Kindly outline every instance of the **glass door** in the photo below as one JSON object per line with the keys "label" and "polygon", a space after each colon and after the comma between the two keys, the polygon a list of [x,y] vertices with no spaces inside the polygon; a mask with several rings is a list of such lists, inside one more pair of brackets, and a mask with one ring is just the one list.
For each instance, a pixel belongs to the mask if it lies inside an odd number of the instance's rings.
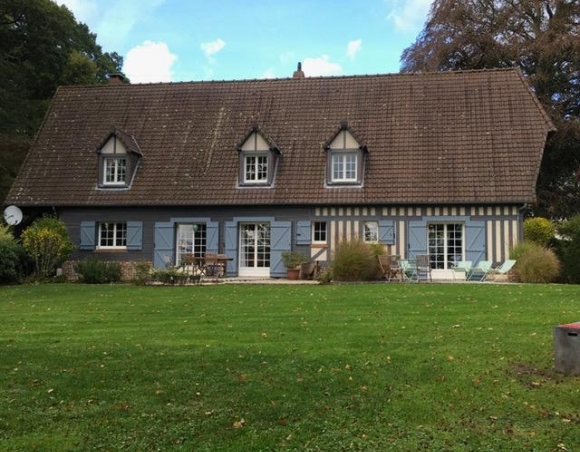
{"label": "glass door", "polygon": [[270,225],[267,223],[242,223],[240,226],[240,255],[239,276],[270,276]]}

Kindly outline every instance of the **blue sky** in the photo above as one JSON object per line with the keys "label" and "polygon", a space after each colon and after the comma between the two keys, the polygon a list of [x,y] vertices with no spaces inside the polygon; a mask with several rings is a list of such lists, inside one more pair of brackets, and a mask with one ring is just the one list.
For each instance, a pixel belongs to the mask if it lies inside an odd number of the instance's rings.
{"label": "blue sky", "polygon": [[142,83],[201,80],[230,80],[290,77],[300,60],[306,76],[355,75],[399,72],[401,52],[415,41],[424,24],[432,0],[127,0],[54,0],[60,4],[65,4],[79,21],[87,24],[105,51],[115,51],[124,57],[124,71],[133,83]]}

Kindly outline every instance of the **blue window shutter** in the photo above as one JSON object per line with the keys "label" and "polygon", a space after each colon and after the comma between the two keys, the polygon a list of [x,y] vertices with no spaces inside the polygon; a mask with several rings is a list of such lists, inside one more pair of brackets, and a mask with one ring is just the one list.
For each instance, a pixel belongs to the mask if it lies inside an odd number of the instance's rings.
{"label": "blue window shutter", "polygon": [[143,222],[139,221],[127,221],[127,250],[141,250],[142,248]]}
{"label": "blue window shutter", "polygon": [[379,243],[384,244],[391,245],[395,243],[394,224],[394,220],[381,220],[378,222],[379,232]]}
{"label": "blue window shutter", "polygon": [[425,221],[409,221],[408,226],[408,259],[415,259],[417,255],[424,254],[428,254],[427,241],[427,226]]}
{"label": "blue window shutter", "polygon": [[80,225],[80,239],[79,250],[91,250],[95,249],[96,231],[96,222],[92,221],[83,221]]}
{"label": "blue window shutter", "polygon": [[238,250],[237,246],[238,242],[238,223],[235,221],[227,221],[225,224],[225,250],[228,257],[232,259],[231,261],[228,261],[227,268],[227,275],[232,276],[236,276],[238,267]]}
{"label": "blue window shutter", "polygon": [[286,276],[286,269],[283,264],[281,255],[283,251],[291,250],[291,221],[277,221],[279,222],[272,221],[271,226],[270,270],[270,277],[282,277]]}
{"label": "blue window shutter", "polygon": [[485,260],[486,254],[486,241],[485,222],[481,221],[466,221],[465,226],[466,235],[465,239],[466,253],[466,260],[471,260],[475,266],[480,260]]}
{"label": "blue window shutter", "polygon": [[219,244],[218,240],[219,238],[219,224],[216,222],[207,221],[206,226],[206,234],[207,232],[206,241],[206,252],[216,253],[218,252]]}
{"label": "blue window shutter", "polygon": [[296,245],[310,245],[311,241],[311,221],[297,221],[296,226]]}
{"label": "blue window shutter", "polygon": [[162,269],[171,264],[174,264],[174,223],[170,222],[157,222],[154,227],[154,267]]}

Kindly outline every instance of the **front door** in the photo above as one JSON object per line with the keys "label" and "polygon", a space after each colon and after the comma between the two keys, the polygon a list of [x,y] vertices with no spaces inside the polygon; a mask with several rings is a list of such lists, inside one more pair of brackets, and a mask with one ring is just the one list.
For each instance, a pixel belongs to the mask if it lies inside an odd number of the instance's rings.
{"label": "front door", "polygon": [[270,223],[242,223],[240,226],[240,239],[239,276],[270,276]]}

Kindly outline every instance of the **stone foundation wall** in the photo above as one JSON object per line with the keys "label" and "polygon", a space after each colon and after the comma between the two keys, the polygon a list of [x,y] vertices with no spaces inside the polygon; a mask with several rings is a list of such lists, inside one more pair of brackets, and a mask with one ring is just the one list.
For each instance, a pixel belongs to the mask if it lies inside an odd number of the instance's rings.
{"label": "stone foundation wall", "polygon": [[[144,263],[148,264],[151,269],[152,267],[152,262],[147,262],[139,261],[141,262],[129,261],[110,261],[120,265],[121,269],[121,280],[125,282],[131,281],[135,279],[136,275],[136,266]],[[75,270],[75,267],[78,261],[65,261],[62,266],[62,274],[68,279],[66,280],[74,281],[78,280],[78,275]]]}

